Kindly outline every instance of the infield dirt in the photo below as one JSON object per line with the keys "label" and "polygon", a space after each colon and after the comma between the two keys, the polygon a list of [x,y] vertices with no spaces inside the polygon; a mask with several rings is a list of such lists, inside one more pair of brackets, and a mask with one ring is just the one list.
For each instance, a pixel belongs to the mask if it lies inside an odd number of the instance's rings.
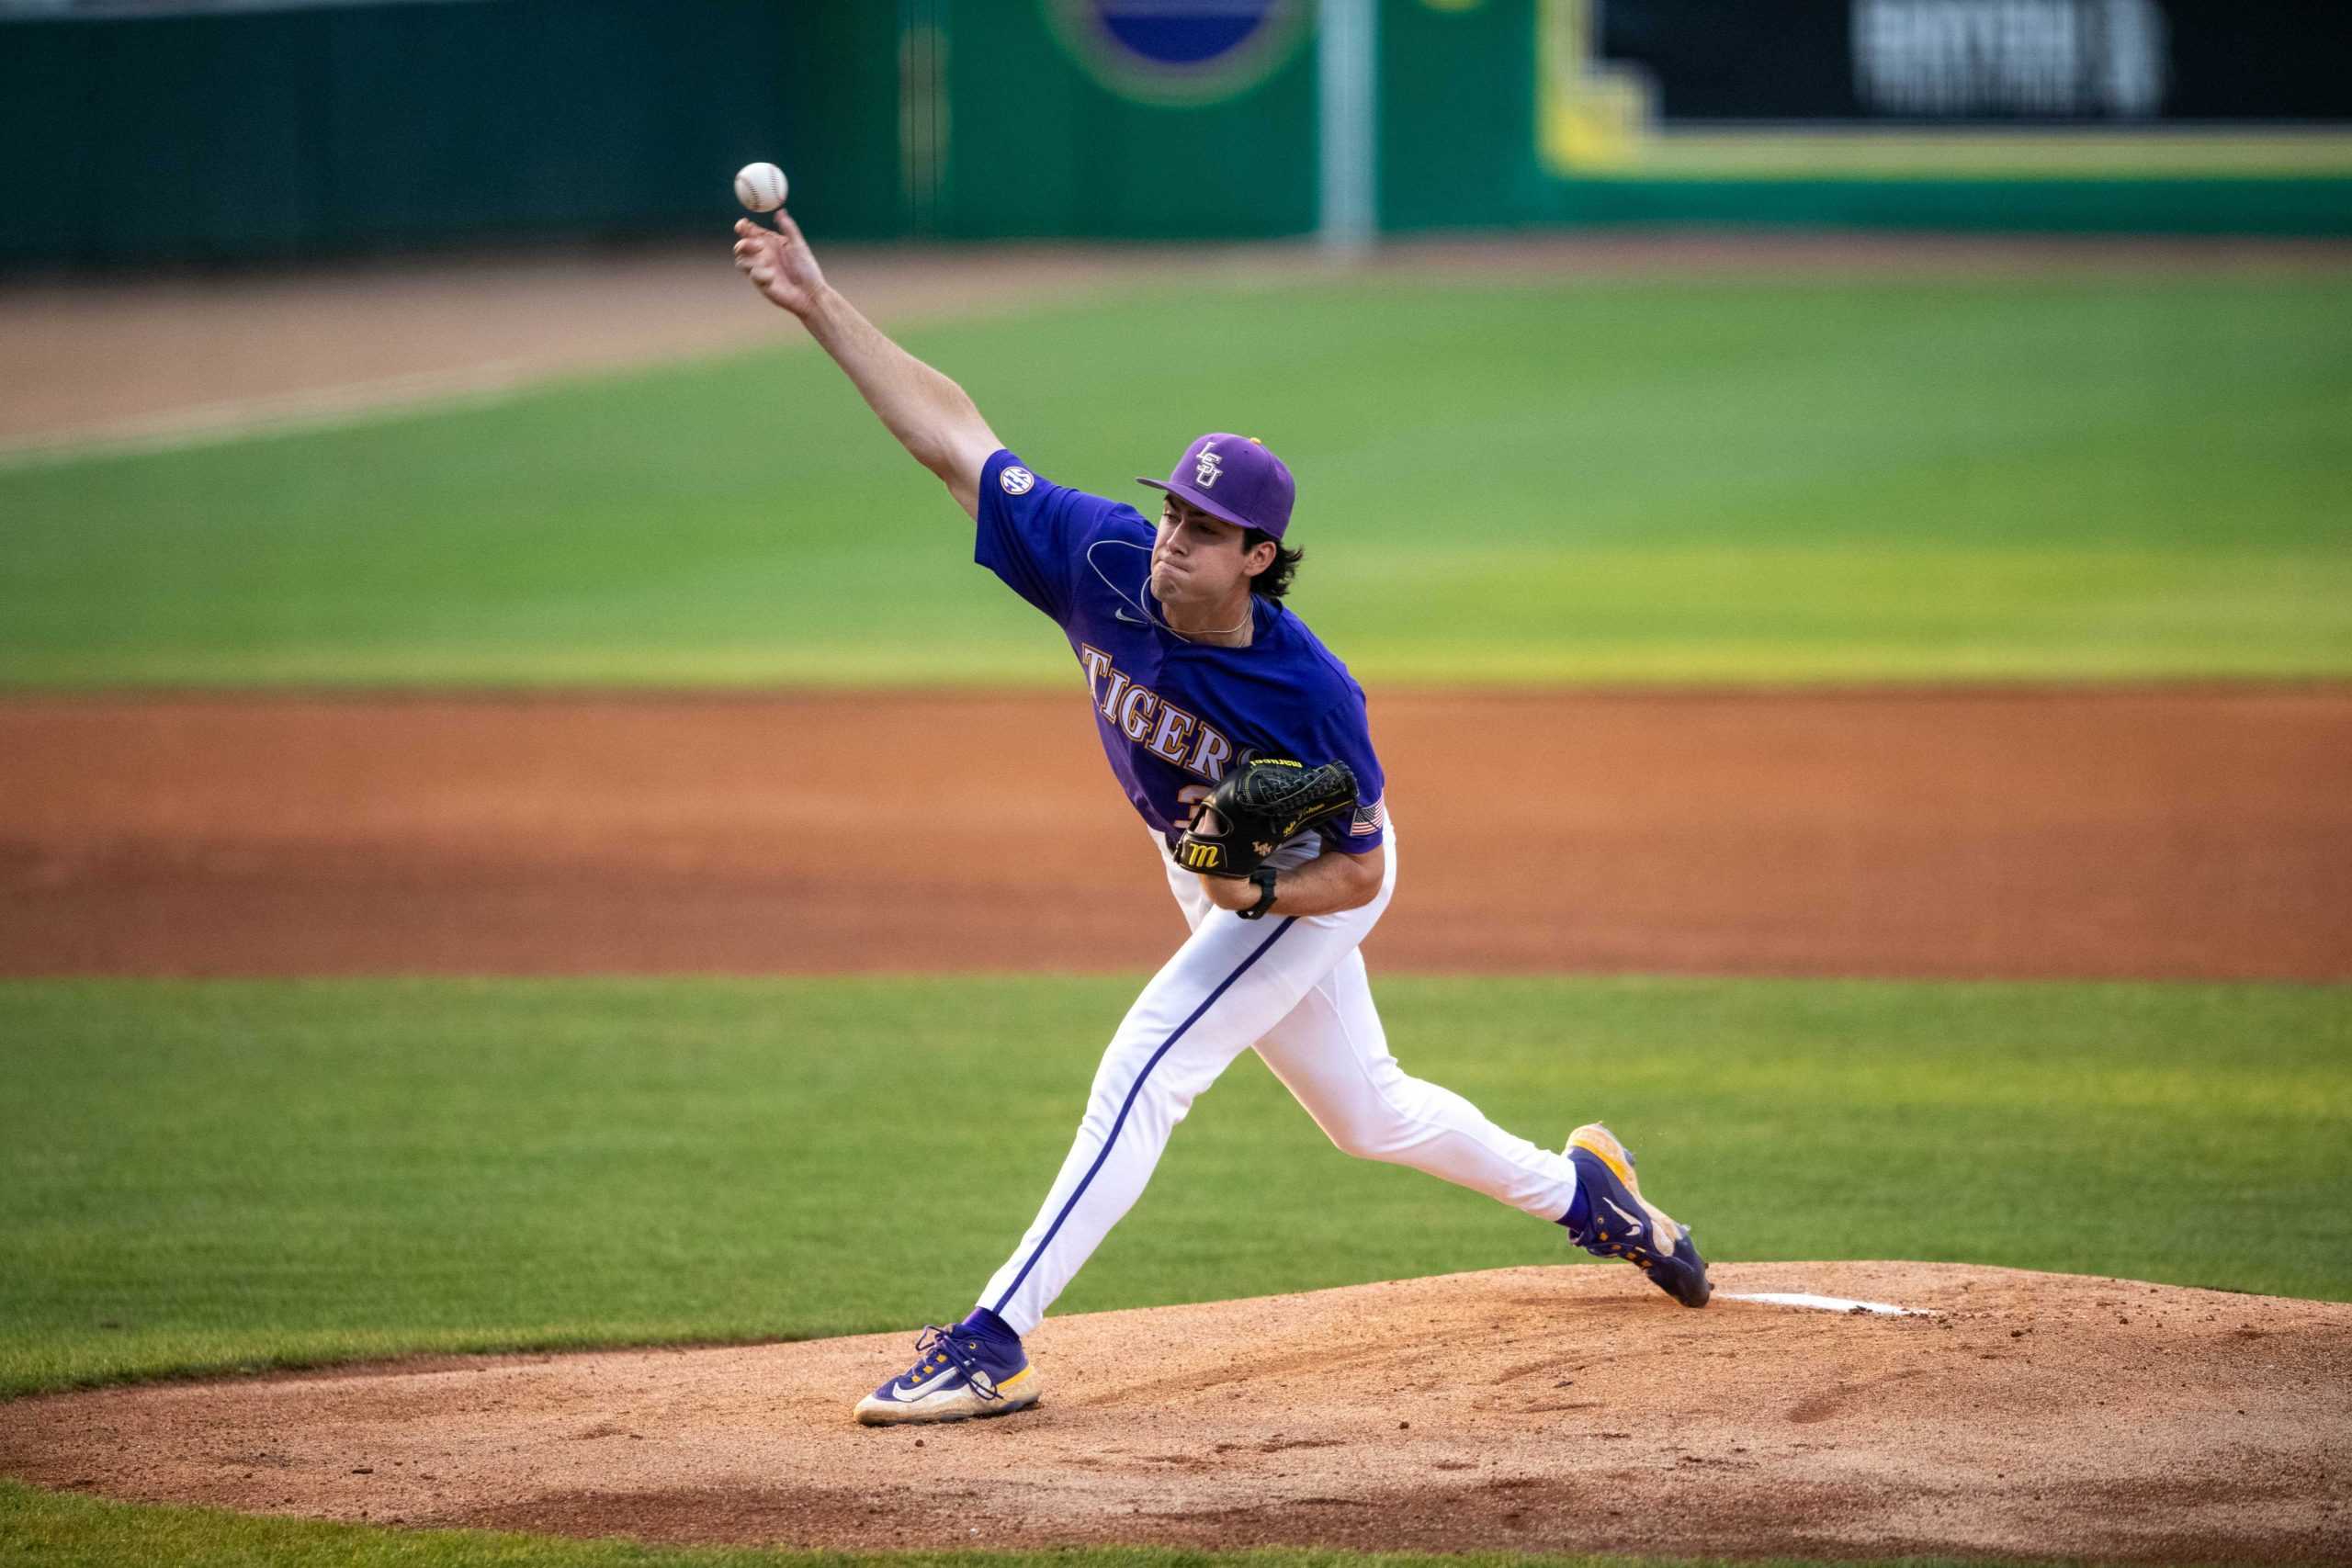
{"label": "infield dirt", "polygon": [[743,1348],[424,1362],[312,1376],[108,1391],[12,1403],[0,1427],[0,1473],[120,1497],[410,1526],[464,1525],[685,1542],[756,1542],[846,1548],[1147,1543],[1826,1556],[1968,1553],[2134,1562],[2344,1561],[2352,1551],[2352,1306],[1952,1265],[1784,1262],[1719,1268],[1719,1291],[1816,1291],[1930,1310],[1932,1316],[1871,1317],[1724,1300],[1688,1313],[1622,1266],[1524,1268],[1253,1300],[1056,1318],[1031,1339],[1046,1393],[1039,1407],[1001,1420],[922,1428],[860,1428],[850,1404],[911,1359],[903,1334]]}
{"label": "infield dirt", "polygon": [[[211,975],[727,973],[1153,968],[1182,931],[1147,833],[1106,780],[1090,715],[1070,694],[801,696],[18,697],[0,704],[0,975]],[[2352,976],[2352,689],[1379,695],[1371,710],[1399,833],[1400,894],[1366,949],[1375,968],[1894,976],[2338,979]]]}

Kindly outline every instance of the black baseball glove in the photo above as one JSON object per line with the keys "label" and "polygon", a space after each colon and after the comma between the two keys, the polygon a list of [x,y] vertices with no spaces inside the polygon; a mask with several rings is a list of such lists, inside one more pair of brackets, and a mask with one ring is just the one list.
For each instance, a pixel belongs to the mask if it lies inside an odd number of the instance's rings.
{"label": "black baseball glove", "polygon": [[1351,811],[1357,803],[1357,783],[1349,766],[1336,761],[1311,768],[1290,758],[1259,758],[1229,767],[1211,795],[1197,803],[1172,852],[1177,863],[1200,874],[1238,879],[1249,877],[1280,845],[1304,830]]}

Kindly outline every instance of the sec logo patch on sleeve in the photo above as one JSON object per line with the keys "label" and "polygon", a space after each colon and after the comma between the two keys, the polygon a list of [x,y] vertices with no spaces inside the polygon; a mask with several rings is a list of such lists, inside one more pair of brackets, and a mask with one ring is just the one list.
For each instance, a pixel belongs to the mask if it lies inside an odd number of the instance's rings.
{"label": "sec logo patch on sleeve", "polygon": [[1006,493],[1016,496],[1023,494],[1031,490],[1035,482],[1035,477],[1029,470],[1018,466],[1009,466],[1000,471],[1000,485]]}

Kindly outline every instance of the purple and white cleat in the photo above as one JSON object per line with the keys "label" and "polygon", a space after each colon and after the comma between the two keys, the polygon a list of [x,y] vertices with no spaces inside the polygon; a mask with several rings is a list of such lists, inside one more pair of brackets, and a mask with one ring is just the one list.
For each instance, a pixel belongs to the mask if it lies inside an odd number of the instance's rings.
{"label": "purple and white cleat", "polygon": [[1687,1307],[1705,1307],[1712,1294],[1706,1267],[1690,1231],[1640,1194],[1632,1153],[1602,1124],[1595,1122],[1576,1129],[1565,1150],[1576,1170],[1589,1222],[1581,1231],[1570,1226],[1572,1241],[1595,1256],[1623,1258],[1640,1269],[1651,1281]]}
{"label": "purple and white cleat", "polygon": [[992,1320],[985,1325],[968,1319],[954,1327],[927,1326],[918,1340],[918,1359],[911,1369],[880,1386],[854,1407],[858,1422],[868,1425],[949,1422],[1009,1415],[1037,1404],[1041,1381],[1027,1360],[1019,1337]]}

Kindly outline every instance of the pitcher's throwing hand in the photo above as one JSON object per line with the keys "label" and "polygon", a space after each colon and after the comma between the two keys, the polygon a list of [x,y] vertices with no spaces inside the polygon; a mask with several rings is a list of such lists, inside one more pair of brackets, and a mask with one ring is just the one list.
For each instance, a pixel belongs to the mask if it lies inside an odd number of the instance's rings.
{"label": "pitcher's throwing hand", "polygon": [[822,273],[794,220],[781,209],[775,213],[775,229],[769,229],[748,219],[736,221],[736,266],[774,303],[805,319],[826,287]]}

